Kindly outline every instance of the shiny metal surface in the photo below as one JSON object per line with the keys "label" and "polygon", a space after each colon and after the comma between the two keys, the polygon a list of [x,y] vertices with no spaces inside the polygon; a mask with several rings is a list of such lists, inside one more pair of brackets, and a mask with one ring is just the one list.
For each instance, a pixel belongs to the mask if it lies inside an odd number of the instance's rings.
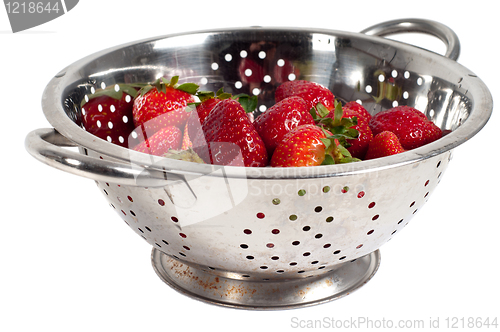
{"label": "shiny metal surface", "polygon": [[405,20],[396,20],[384,22],[365,29],[360,32],[365,34],[382,37],[400,33],[409,33],[418,32],[432,35],[440,39],[446,46],[446,51],[444,56],[453,60],[457,60],[459,58],[460,50],[460,43],[458,37],[455,32],[448,27],[438,22],[421,19],[407,19]]}
{"label": "shiny metal surface", "polygon": [[314,305],[338,299],[351,293],[367,283],[377,271],[380,263],[380,255],[378,250],[356,260],[344,263],[316,277],[289,280],[285,282],[278,280],[265,280],[248,282],[229,274],[223,277],[215,275],[205,268],[186,265],[162,253],[154,248],[152,254],[152,262],[156,272],[162,280],[182,294],[211,304],[220,305],[240,309],[277,310],[291,309]]}
{"label": "shiny metal surface", "polygon": [[[472,137],[487,123],[492,111],[492,97],[484,83],[468,69],[453,60],[425,50],[377,36],[402,31],[401,26],[417,26],[418,30],[436,35],[447,43],[449,57],[458,57],[459,43],[455,35],[441,25],[427,21],[405,20],[368,28],[366,32],[374,35],[317,29],[249,28],[198,32],[154,38],[112,48],[87,57],[65,68],[50,81],[43,95],[42,105],[45,115],[57,132],[51,129],[34,131],[26,139],[27,150],[41,161],[68,172],[94,179],[100,191],[122,219],[154,248],[153,263],[157,272],[179,264],[209,274],[210,278],[228,278],[244,282],[300,283],[319,278],[349,261],[368,258],[403,228],[424,205],[439,182],[451,158],[452,150]],[[330,88],[339,99],[358,100],[373,114],[396,105],[411,105],[422,111],[448,134],[439,140],[420,148],[389,157],[349,164],[285,169],[229,167],[197,164],[146,155],[115,145],[91,135],[81,127],[81,101],[102,87],[122,83],[151,81],[160,76],[180,75],[181,80],[199,83],[202,90],[216,90],[223,86],[226,92],[257,94],[260,100],[257,115],[274,103],[274,89],[286,79],[310,79]],[[169,283],[182,287],[191,287],[169,274]],[[66,152],[63,146],[78,145],[81,154]],[[258,65],[251,75],[243,70],[250,61]],[[250,301],[223,305],[255,307]],[[274,302],[268,305],[274,307],[296,305],[283,300],[281,304]],[[325,289],[322,299],[335,299],[330,290]],[[196,296],[206,299],[210,294],[198,292]],[[265,309],[267,300],[256,305]],[[312,303],[321,303],[320,295]]]}

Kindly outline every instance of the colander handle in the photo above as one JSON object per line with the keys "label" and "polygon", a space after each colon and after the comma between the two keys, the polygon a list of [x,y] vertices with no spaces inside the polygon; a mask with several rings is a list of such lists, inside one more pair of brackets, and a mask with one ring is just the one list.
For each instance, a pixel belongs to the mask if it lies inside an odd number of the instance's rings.
{"label": "colander handle", "polygon": [[400,33],[417,32],[434,36],[438,38],[446,45],[447,49],[444,56],[456,61],[458,59],[460,52],[460,43],[458,37],[455,32],[445,25],[441,23],[429,20],[421,19],[398,19],[377,24],[363,30],[360,32],[368,35],[379,36],[381,37]]}
{"label": "colander handle", "polygon": [[124,185],[148,187],[161,187],[169,185],[176,181],[186,182],[180,175],[139,167],[134,168],[131,164],[104,160],[96,158],[73,151],[63,147],[76,147],[78,146],[54,129],[50,128],[44,128],[32,131],[27,136],[25,140],[25,145],[28,152],[38,160],[48,165],[61,170],[98,181],[117,183]]}

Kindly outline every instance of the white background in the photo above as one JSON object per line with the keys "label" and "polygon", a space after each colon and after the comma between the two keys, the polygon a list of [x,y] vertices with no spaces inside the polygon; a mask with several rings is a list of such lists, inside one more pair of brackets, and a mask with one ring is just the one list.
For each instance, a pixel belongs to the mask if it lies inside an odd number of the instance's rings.
{"label": "white background", "polygon": [[[340,320],[362,317],[374,320],[424,320],[427,327],[430,318],[440,318],[440,328],[446,327],[446,317],[470,317],[486,319],[500,316],[499,255],[499,205],[500,201],[496,134],[500,119],[495,112],[486,127],[475,137],[455,150],[454,157],[441,182],[426,205],[403,231],[381,249],[382,259],[380,269],[371,281],[359,290],[340,300],[303,309],[273,312],[235,310],[213,306],[187,298],[168,287],[155,275],[150,262],[150,246],[127,227],[101,196],[93,181],[58,171],[37,161],[26,152],[23,140],[30,130],[49,126],[41,110],[41,95],[46,84],[62,68],[87,55],[105,48],[148,37],[201,29],[260,25],[327,28],[356,32],[382,21],[410,17],[431,19],[446,24],[458,34],[462,48],[459,62],[477,74],[491,90],[494,100],[498,100],[498,9],[492,1],[312,1],[270,1],[165,1],[143,0],[134,2],[83,0],[74,9],[58,19],[24,32],[12,34],[4,8],[0,8],[0,91],[2,175],[0,246],[0,331],[156,331],[188,330],[279,331],[294,330],[292,320],[321,320],[328,316]],[[445,47],[434,38],[423,38],[423,45],[441,53]],[[421,40],[408,36],[408,41],[417,42]]]}

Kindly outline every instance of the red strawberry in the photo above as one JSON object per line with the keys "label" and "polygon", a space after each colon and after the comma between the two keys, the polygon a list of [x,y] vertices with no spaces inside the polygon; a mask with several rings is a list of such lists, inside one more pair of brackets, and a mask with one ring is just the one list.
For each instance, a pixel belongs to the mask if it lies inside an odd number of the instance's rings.
{"label": "red strawberry", "polygon": [[110,142],[124,147],[128,147],[128,140],[129,134],[135,129],[132,117],[132,99],[137,95],[137,91],[133,87],[126,85],[119,85],[120,89],[116,91],[114,85],[113,87],[98,91],[92,95],[89,100],[82,105],[82,123],[87,131],[101,138]]}
{"label": "red strawberry", "polygon": [[400,143],[400,142],[395,134],[389,131],[384,131],[377,134],[370,143],[365,159],[373,159],[396,154],[406,151],[405,150]]}
{"label": "red strawberry", "polygon": [[371,117],[371,115],[367,112],[365,108],[356,102],[350,102],[343,106],[343,118],[348,118],[352,119],[353,117],[357,117],[357,125],[350,127],[358,130],[358,137],[354,139],[347,139],[347,142],[351,145],[347,148],[351,155],[356,158],[364,159],[370,142],[373,138],[372,132],[368,124]]}
{"label": "red strawberry", "polygon": [[369,123],[374,136],[383,131],[391,131],[397,136],[404,149],[408,150],[416,148],[436,140],[442,137],[442,131],[421,112],[414,108],[407,106],[400,106],[377,113],[373,116]]}
{"label": "red strawberry", "polygon": [[314,166],[322,165],[326,157],[327,147],[324,142],[327,137],[321,128],[313,124],[307,124],[296,127],[285,135],[282,140],[273,153],[270,164],[273,167],[291,167]]}
{"label": "red strawberry", "polygon": [[186,125],[187,130],[187,134],[190,140],[193,141],[194,137],[201,132],[201,126],[208,115],[211,111],[221,100],[226,99],[232,97],[232,95],[228,93],[224,93],[222,88],[215,93],[208,91],[201,91],[196,95],[200,99],[200,103],[195,103],[195,109],[191,110],[188,115],[188,119]]}
{"label": "red strawberry", "polygon": [[294,128],[300,125],[307,124],[314,124],[314,120],[309,111],[310,110],[309,105],[305,100],[297,96],[293,96],[284,99],[274,105],[255,119],[254,124],[255,128],[265,143],[269,155],[271,155],[286,134]]}
{"label": "red strawberry", "polygon": [[181,147],[182,133],[180,129],[174,126],[169,126],[161,129],[141,143],[132,149],[136,151],[158,156],[161,156],[168,152],[171,149],[178,149]]}
{"label": "red strawberry", "polygon": [[309,103],[309,109],[315,107],[318,103],[322,103],[328,110],[332,110],[335,106],[334,102],[335,98],[332,92],[325,87],[317,83],[304,80],[295,80],[286,82],[278,86],[275,92],[275,100],[278,102],[290,96],[299,96]]}
{"label": "red strawberry", "polygon": [[346,103],[343,107],[344,111],[344,113],[348,112],[350,114],[356,115],[358,119],[358,123],[363,122],[364,122],[368,123],[372,117],[372,116],[362,105],[355,101],[351,101]]}
{"label": "red strawberry", "polygon": [[143,88],[135,99],[133,107],[133,119],[136,127],[147,126],[147,132],[155,132],[163,127],[176,126],[182,129],[190,114],[184,111],[188,103],[195,102],[194,95],[199,87],[195,84],[189,83],[178,85],[178,76],[174,76],[169,83],[165,78],[159,78],[156,82]]}
{"label": "red strawberry", "polygon": [[244,108],[238,101],[231,99],[224,99],[215,106],[203,122],[202,128],[205,138],[198,134],[194,139],[193,144],[193,148],[206,163],[222,165],[234,165],[234,158],[241,154],[244,164],[240,166],[253,167],[262,167],[267,165],[267,152],[264,144],[247,115]]}

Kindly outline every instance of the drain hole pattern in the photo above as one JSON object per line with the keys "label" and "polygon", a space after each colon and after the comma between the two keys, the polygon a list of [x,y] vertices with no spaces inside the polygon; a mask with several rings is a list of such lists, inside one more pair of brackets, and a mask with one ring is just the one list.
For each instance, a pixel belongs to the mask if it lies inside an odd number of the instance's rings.
{"label": "drain hole pattern", "polygon": [[[261,275],[248,272],[256,271],[276,276],[291,276],[299,274],[305,277],[318,270],[327,271],[338,263],[354,261],[359,255],[367,254],[374,250],[373,243],[379,237],[388,236],[388,240],[408,224],[411,218],[429,198],[430,194],[441,178],[447,160],[443,159],[434,163],[435,174],[420,180],[420,185],[408,199],[405,210],[393,220],[388,220],[383,205],[372,190],[348,183],[342,184],[334,183],[322,186],[316,191],[309,188],[298,189],[293,196],[277,195],[268,199],[267,204],[259,206],[253,213],[252,222],[248,222],[234,237],[237,241],[234,245],[248,265],[247,273],[242,273],[241,277],[262,279]],[[129,192],[129,188],[114,184],[97,182],[98,186],[111,207],[117,211],[124,221],[144,239],[157,248],[177,259],[190,261],[207,266],[201,258],[208,249],[198,247],[196,237],[190,236],[190,229],[179,229],[180,217],[167,209],[171,204],[168,197],[156,196],[150,190],[151,204],[165,213],[160,221],[156,222],[148,218],[141,205],[142,196],[140,192]],[[336,238],[335,234],[342,231],[344,224],[351,221],[344,216],[335,214],[335,203],[341,204],[344,200],[349,201],[363,209],[363,213],[368,216],[357,242],[348,247]],[[286,214],[278,213],[283,219],[276,221],[275,217],[280,210],[291,206],[296,210]],[[232,239],[224,235],[219,239],[231,243]],[[218,271],[217,267],[206,267],[210,270]],[[295,234],[289,241],[283,241]],[[138,189],[148,191],[148,187]],[[392,225],[392,230],[386,229]]]}

